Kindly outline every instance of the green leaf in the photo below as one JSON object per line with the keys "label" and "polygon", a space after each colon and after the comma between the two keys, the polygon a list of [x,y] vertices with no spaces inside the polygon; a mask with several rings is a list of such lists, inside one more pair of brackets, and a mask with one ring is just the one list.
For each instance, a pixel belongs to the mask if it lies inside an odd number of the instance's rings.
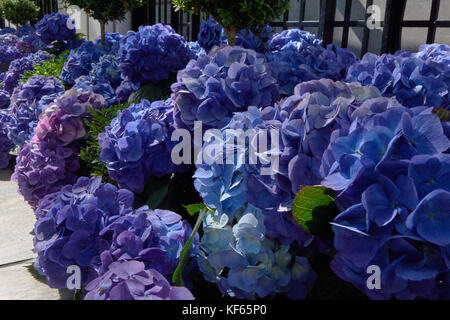
{"label": "green leaf", "polygon": [[321,186],[313,186],[311,187],[303,187],[294,200],[292,208],[292,213],[297,223],[307,231],[314,234],[319,233],[318,226],[323,224],[319,216],[324,214],[328,216],[327,211],[333,215],[335,215],[335,209],[334,204],[335,198],[332,194],[332,190]]}
{"label": "green leaf", "polygon": [[179,261],[179,263],[174,272],[172,280],[175,286],[184,286],[183,275],[183,271],[189,261],[192,245],[194,238],[200,227],[204,217],[208,211],[205,207],[205,209],[201,210],[191,235],[181,251]]}
{"label": "green leaf", "polygon": [[197,203],[199,204],[183,205],[183,206],[191,216],[193,216],[206,208],[206,205],[202,203]]}
{"label": "green leaf", "polygon": [[149,84],[141,87],[129,97],[129,103],[140,103],[141,99],[145,99],[151,102],[158,100],[159,100],[164,97],[163,89],[159,86],[151,84]]}
{"label": "green leaf", "polygon": [[148,207],[153,210],[158,208],[166,196],[168,192],[170,184],[172,180],[173,176],[168,175],[162,179],[158,179],[153,182],[155,183],[152,183],[152,189],[154,190],[150,195],[147,202]]}
{"label": "green leaf", "polygon": [[445,109],[445,107],[441,107],[433,109],[433,113],[437,115],[441,121],[442,122],[450,122],[450,111]]}

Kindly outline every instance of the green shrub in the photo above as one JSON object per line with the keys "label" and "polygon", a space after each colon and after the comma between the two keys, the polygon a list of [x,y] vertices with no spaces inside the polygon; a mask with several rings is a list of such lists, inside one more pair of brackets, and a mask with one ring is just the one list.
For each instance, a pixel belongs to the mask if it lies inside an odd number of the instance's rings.
{"label": "green shrub", "polygon": [[284,13],[289,7],[289,0],[200,0],[173,0],[175,8],[195,13],[205,12],[212,16],[226,31],[230,46],[234,44],[236,33],[243,29],[250,30],[256,33],[258,27],[265,26],[267,23],[276,19]]}
{"label": "green shrub", "polygon": [[108,108],[100,110],[90,110],[91,120],[84,120],[89,133],[89,137],[85,145],[81,150],[80,155],[81,161],[82,159],[83,174],[93,176],[101,176],[104,182],[108,182],[113,184],[117,184],[110,179],[106,166],[100,159],[101,148],[98,143],[98,135],[105,131],[105,127],[110,125],[111,121],[116,117],[118,111],[128,108],[130,104],[122,104],[118,105],[112,106]]}
{"label": "green shrub", "polygon": [[37,19],[39,10],[40,10],[34,3],[33,1],[25,0],[0,0],[0,9],[3,17],[13,24],[19,26],[24,25],[29,22],[33,20]]}
{"label": "green shrub", "polygon": [[21,81],[25,82],[31,77],[35,75],[44,76],[48,77],[53,76],[59,79],[62,69],[64,65],[67,60],[67,52],[62,54],[44,62],[38,65],[35,65],[33,69],[28,71],[23,74]]}

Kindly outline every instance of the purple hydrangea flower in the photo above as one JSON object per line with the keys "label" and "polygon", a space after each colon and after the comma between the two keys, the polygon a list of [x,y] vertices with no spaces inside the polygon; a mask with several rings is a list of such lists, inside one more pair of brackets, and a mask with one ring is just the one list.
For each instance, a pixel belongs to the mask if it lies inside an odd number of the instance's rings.
{"label": "purple hydrangea flower", "polygon": [[32,207],[36,207],[40,199],[49,194],[59,191],[62,186],[74,183],[77,177],[75,173],[79,168],[79,140],[86,136],[86,131],[83,120],[89,116],[88,112],[89,108],[99,109],[104,107],[105,103],[103,97],[92,92],[84,92],[71,89],[59,98],[42,113],[31,142],[25,145],[20,152],[12,179],[18,183],[20,193]]}
{"label": "purple hydrangea flower", "polygon": [[15,90],[11,98],[11,104],[10,108],[11,116],[11,120],[8,126],[8,136],[15,145],[22,146],[26,143],[30,142],[31,138],[34,134],[34,129],[38,122],[40,114],[44,111],[46,107],[65,91],[64,87],[58,79],[54,77],[32,76],[25,83],[21,83]]}
{"label": "purple hydrangea flower", "polygon": [[225,32],[221,26],[210,16],[209,19],[201,22],[200,29],[197,38],[198,44],[208,52],[210,51],[212,47],[227,43],[227,38]]}
{"label": "purple hydrangea flower", "polygon": [[92,68],[92,64],[98,62],[102,53],[98,47],[94,43],[90,42],[85,42],[76,50],[72,50],[69,55],[65,64],[62,70],[60,77],[64,82],[70,85],[74,85],[77,78],[84,75],[88,75]]}
{"label": "purple hydrangea flower", "polygon": [[217,127],[223,127],[229,120],[233,112],[240,111],[245,111],[248,106],[256,106],[263,107],[274,104],[279,99],[279,93],[276,79],[272,77],[272,72],[263,55],[259,54],[252,50],[244,49],[240,47],[231,47],[227,46],[210,51],[208,56],[202,57],[197,60],[191,60],[185,69],[181,70],[178,74],[178,82],[172,85],[173,97],[175,104],[175,117],[177,126],[187,126],[192,129],[195,120],[202,121],[204,126]]}
{"label": "purple hydrangea flower", "polygon": [[406,52],[400,51],[393,55],[384,55],[377,57],[371,54],[366,55],[361,62],[355,64],[349,68],[347,76],[347,81],[359,81],[366,85],[370,84],[376,86],[387,97],[395,96],[399,102],[408,107],[413,107],[425,105],[432,107],[438,107],[442,105],[447,108],[449,104],[449,87],[448,62],[434,58],[433,53],[429,53],[430,59],[426,53],[411,54]]}
{"label": "purple hydrangea flower", "polygon": [[122,81],[122,82],[117,88],[115,92],[116,98],[118,103],[126,103],[129,99],[130,96],[139,89],[139,84],[136,84],[132,82],[127,79],[126,79]]}
{"label": "purple hydrangea flower", "polygon": [[164,79],[168,79],[170,74],[176,72],[185,67],[190,58],[190,54],[187,43],[183,37],[179,35],[168,25],[158,24],[151,26],[140,27],[138,32],[130,32],[121,40],[119,54],[121,61],[121,66],[122,76],[136,83],[146,84],[147,83],[157,83]]}
{"label": "purple hydrangea flower", "polygon": [[103,275],[93,280],[86,286],[87,294],[84,300],[194,300],[192,293],[187,288],[171,286],[168,280],[156,270],[152,269],[146,269],[145,264],[139,261],[131,260],[125,261],[116,261],[110,264],[107,272]]}
{"label": "purple hydrangea flower", "polygon": [[99,94],[103,96],[106,102],[107,107],[115,104],[116,102],[114,89],[111,86],[110,82],[104,78],[97,78],[90,76],[81,76],[75,80],[75,84],[74,84],[73,88],[80,89],[84,91],[88,91],[92,90],[94,93]]}
{"label": "purple hydrangea flower", "polygon": [[15,145],[13,144],[8,137],[8,132],[7,125],[10,121],[11,117],[8,110],[0,109],[0,169],[8,167],[10,158],[9,152],[11,148]]}
{"label": "purple hydrangea flower", "polygon": [[10,103],[10,96],[9,92],[4,90],[0,90],[0,109],[4,109],[9,107]]}
{"label": "purple hydrangea flower", "polygon": [[106,132],[99,135],[99,143],[102,150],[100,158],[107,166],[110,177],[122,187],[126,188],[138,193],[142,192],[150,177],[154,176],[159,177],[185,169],[184,166],[176,166],[171,159],[171,151],[175,143],[171,141],[171,135],[174,129],[172,123],[173,105],[171,99],[164,101],[158,101],[151,103],[143,99],[141,103],[132,105],[128,108],[118,113],[117,118],[113,119],[110,126],[106,127]]}
{"label": "purple hydrangea flower", "polygon": [[70,17],[67,15],[59,13],[52,13],[50,14],[46,14],[36,25],[36,33],[44,43],[49,44],[55,41],[61,42],[66,41],[74,37],[76,32],[76,28],[72,25],[70,25]]}
{"label": "purple hydrangea flower", "polygon": [[92,78],[109,82],[113,88],[117,88],[122,82],[120,68],[120,62],[118,57],[114,55],[102,55],[98,63],[93,64],[92,69],[89,76]]}
{"label": "purple hydrangea flower", "polygon": [[104,54],[109,55],[117,55],[119,51],[120,47],[120,41],[125,37],[119,33],[106,33],[105,36],[106,45],[104,46],[103,46],[101,41],[101,37],[97,38],[95,42],[96,45],[103,50]]}
{"label": "purple hydrangea flower", "polygon": [[65,186],[57,192],[46,196],[40,202],[36,210],[37,220],[34,230],[35,235],[34,242],[34,250],[38,256],[34,267],[42,274],[46,276],[48,284],[53,288],[65,288],[68,276],[67,267],[74,265],[80,267],[82,274],[82,284],[87,284],[97,276],[96,270],[100,265],[100,255],[103,251],[108,249],[112,239],[112,233],[105,233],[100,236],[100,231],[115,219],[132,211],[133,195],[129,190],[117,189],[114,185],[101,183],[101,178],[91,178],[81,177],[72,185]]}

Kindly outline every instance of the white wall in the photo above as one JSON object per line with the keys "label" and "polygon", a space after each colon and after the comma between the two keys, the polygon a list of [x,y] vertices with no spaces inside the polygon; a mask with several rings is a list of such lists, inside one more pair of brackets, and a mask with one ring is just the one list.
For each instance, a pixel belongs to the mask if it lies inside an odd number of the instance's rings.
{"label": "white wall", "polygon": [[[100,35],[100,26],[99,22],[87,16],[85,12],[74,7],[66,8],[64,3],[60,0],[58,5],[60,13],[65,13],[71,15],[72,18],[75,19],[77,27],[77,32],[85,34],[88,40],[93,40],[97,39]],[[131,14],[130,12],[126,14],[126,19],[121,22],[116,21],[107,24],[106,28],[106,32],[118,32],[124,34],[128,32],[132,28],[131,23]]]}

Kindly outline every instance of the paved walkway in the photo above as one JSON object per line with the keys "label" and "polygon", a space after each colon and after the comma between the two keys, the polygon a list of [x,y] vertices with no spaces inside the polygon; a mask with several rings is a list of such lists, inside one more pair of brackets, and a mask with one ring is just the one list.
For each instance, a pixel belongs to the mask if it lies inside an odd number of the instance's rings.
{"label": "paved walkway", "polygon": [[0,169],[0,300],[21,299],[61,299],[60,291],[54,289],[50,289],[46,284],[36,280],[29,270],[35,271],[31,267],[35,255],[32,251],[33,247],[33,237],[31,233],[33,230],[35,219],[32,209],[25,203],[23,199],[17,192],[17,185],[9,180],[12,172],[10,169]]}

